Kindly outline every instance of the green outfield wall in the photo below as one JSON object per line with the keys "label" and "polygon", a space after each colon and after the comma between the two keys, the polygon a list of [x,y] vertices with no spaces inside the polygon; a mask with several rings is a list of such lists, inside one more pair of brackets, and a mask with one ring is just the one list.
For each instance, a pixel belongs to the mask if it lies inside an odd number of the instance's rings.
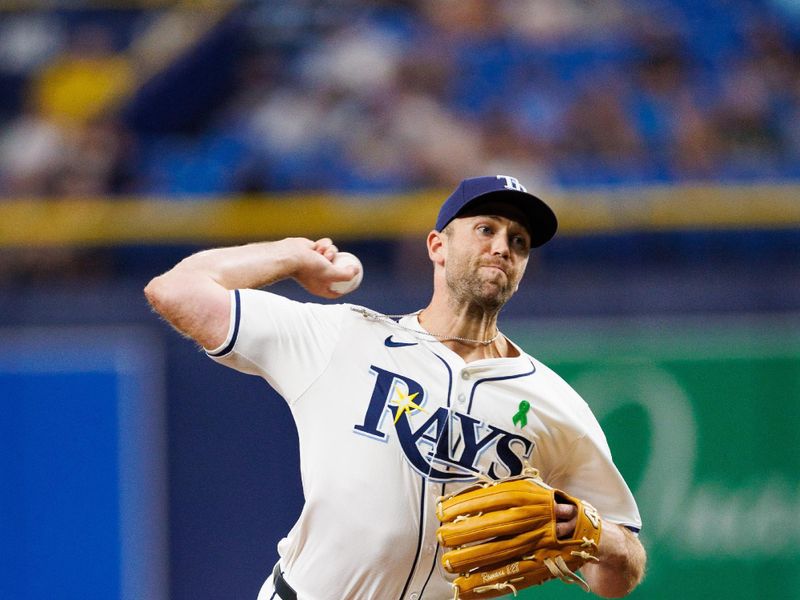
{"label": "green outfield wall", "polygon": [[[734,318],[646,321],[573,321],[543,325],[529,320],[506,324],[503,330],[513,333],[525,349],[560,373],[589,402],[604,427],[616,461],[637,496],[645,525],[641,535],[650,557],[647,581],[629,597],[643,599],[800,599],[800,369],[800,315],[777,318]],[[557,581],[520,593],[521,598],[553,599],[589,597],[579,589]]]}

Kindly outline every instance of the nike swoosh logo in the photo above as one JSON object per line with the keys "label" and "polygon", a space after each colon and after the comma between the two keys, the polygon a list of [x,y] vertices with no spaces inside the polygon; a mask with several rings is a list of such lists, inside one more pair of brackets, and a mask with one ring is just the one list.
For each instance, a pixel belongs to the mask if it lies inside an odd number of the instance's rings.
{"label": "nike swoosh logo", "polygon": [[390,347],[398,347],[413,346],[418,344],[416,343],[404,342],[394,341],[392,338],[392,334],[386,338],[384,342],[385,346]]}

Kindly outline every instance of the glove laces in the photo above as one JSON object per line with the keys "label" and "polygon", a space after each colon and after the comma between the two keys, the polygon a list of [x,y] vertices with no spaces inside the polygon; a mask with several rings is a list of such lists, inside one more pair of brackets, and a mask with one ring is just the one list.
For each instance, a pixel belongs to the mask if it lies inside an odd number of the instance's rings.
{"label": "glove laces", "polygon": [[[579,575],[570,569],[562,557],[559,556],[554,559],[549,558],[544,560],[543,562],[553,576],[558,578],[565,583],[578,585],[586,592],[591,592],[590,587],[586,581]],[[570,553],[575,555],[576,553]]]}
{"label": "glove laces", "polygon": [[[510,582],[517,581],[522,581],[524,578],[516,578],[505,582],[501,582],[474,587],[472,591],[478,594],[486,593],[492,591],[506,591],[510,590],[511,594],[515,597],[517,596],[517,588]],[[460,596],[458,587],[454,585],[454,593],[453,600],[458,600]]]}

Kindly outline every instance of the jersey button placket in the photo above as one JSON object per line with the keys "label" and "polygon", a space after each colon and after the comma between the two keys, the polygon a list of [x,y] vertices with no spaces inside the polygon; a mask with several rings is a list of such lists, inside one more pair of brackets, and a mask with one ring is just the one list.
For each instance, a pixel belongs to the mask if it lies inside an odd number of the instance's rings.
{"label": "jersey button placket", "polygon": [[[462,391],[457,394],[456,399],[459,405],[464,405],[467,400],[467,396],[465,391]],[[469,370],[465,369],[466,370],[462,370],[460,376],[463,381],[467,381],[471,378],[471,374]]]}

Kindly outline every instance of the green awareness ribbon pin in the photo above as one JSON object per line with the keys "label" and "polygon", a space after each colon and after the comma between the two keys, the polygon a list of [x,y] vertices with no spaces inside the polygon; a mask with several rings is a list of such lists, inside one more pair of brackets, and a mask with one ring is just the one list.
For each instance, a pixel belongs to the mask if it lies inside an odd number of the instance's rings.
{"label": "green awareness ribbon pin", "polygon": [[518,412],[513,416],[512,421],[515,425],[519,425],[521,427],[525,427],[527,424],[527,414],[530,408],[530,404],[527,400],[522,400],[519,405]]}

